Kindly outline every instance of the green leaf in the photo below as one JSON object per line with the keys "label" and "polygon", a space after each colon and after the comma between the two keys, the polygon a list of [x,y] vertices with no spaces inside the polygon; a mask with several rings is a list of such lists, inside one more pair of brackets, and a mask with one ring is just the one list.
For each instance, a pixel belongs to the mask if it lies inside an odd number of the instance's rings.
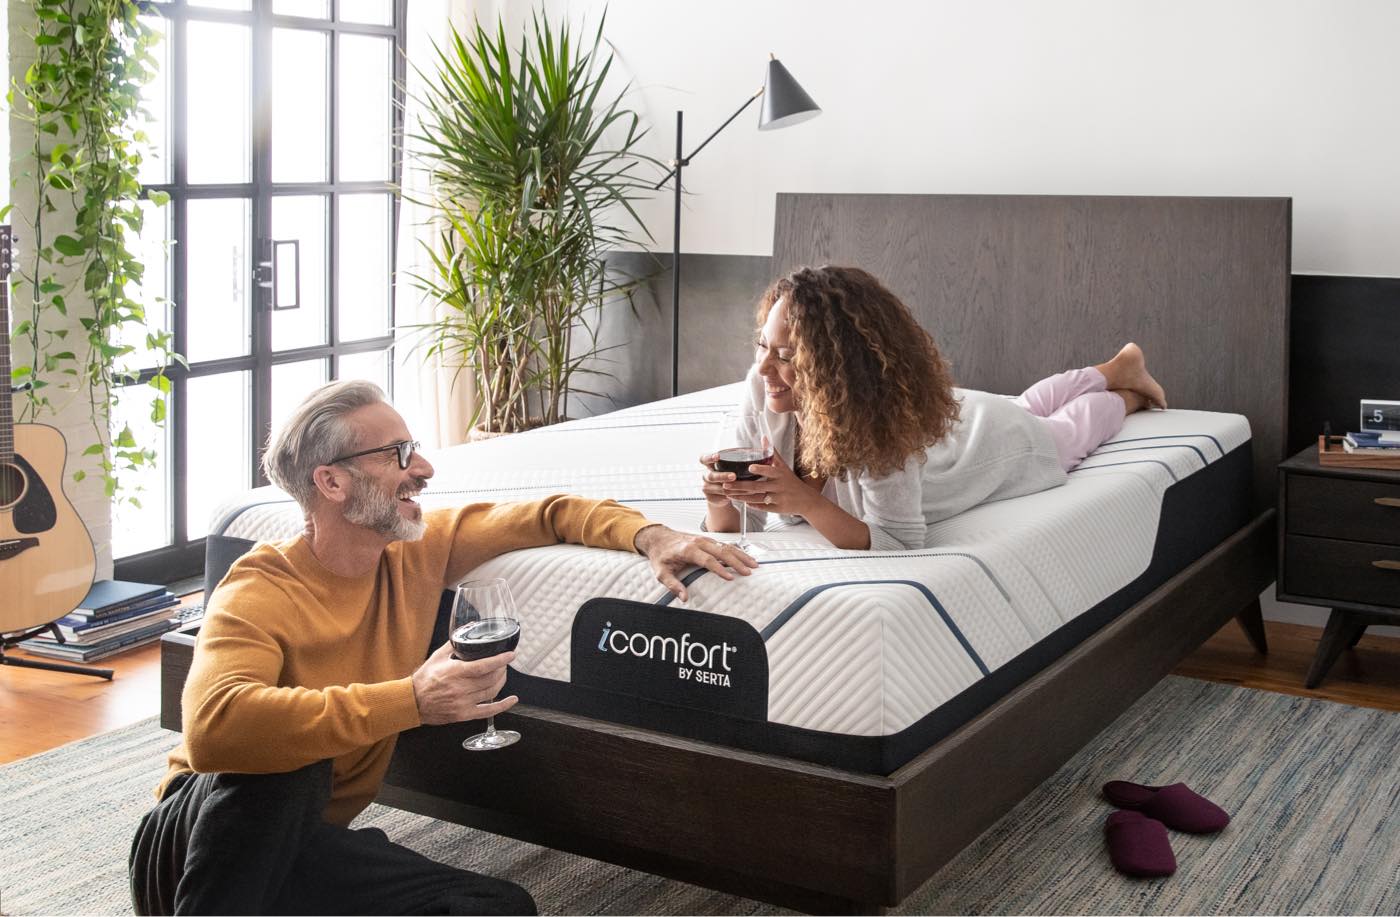
{"label": "green leaf", "polygon": [[83,456],[87,456],[99,454],[103,453],[103,447],[101,443],[96,443],[88,446],[83,452]]}
{"label": "green leaf", "polygon": [[164,206],[169,202],[170,196],[168,192],[157,190],[153,190],[148,192],[147,198],[157,206]]}
{"label": "green leaf", "polygon": [[89,249],[82,241],[70,235],[62,234],[55,238],[53,244],[54,248],[64,255],[72,257],[80,257]]}
{"label": "green leaf", "polygon": [[114,439],[113,443],[115,447],[129,448],[133,448],[137,445],[133,434],[129,425],[124,425],[122,430]]}
{"label": "green leaf", "polygon": [[87,477],[86,472],[82,470],[78,470],[74,472],[73,477],[74,482],[79,482],[83,481]]}

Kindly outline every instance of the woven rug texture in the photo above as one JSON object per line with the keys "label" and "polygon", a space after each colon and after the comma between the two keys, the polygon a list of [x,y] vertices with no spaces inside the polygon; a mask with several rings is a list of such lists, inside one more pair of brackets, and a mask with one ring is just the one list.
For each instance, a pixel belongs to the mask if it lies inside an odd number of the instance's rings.
{"label": "woven rug texture", "polygon": [[[1400,908],[1400,715],[1169,676],[903,903],[896,913],[1393,914]],[[129,842],[178,736],[160,729],[153,719],[0,767],[0,797],[5,803],[0,849],[0,912],[4,914],[131,914],[125,864]],[[375,805],[360,816],[355,826],[379,826],[396,841],[441,861],[510,879],[530,889],[545,914],[784,914],[767,905]],[[1112,871],[1103,841],[1102,824],[1112,809],[1099,797],[1098,786],[1113,778],[1156,784],[1184,781],[1233,813],[1233,823],[1216,837],[1170,834],[1180,869],[1164,880],[1131,880]]]}

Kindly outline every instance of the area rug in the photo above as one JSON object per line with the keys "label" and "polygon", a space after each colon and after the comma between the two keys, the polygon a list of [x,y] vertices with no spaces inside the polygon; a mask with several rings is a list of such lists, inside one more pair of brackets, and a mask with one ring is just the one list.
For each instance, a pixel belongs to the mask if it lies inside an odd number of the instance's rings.
{"label": "area rug", "polygon": [[[1400,715],[1169,676],[901,905],[897,913],[1394,914],[1400,909]],[[161,730],[153,719],[0,768],[3,831],[0,835],[0,914],[130,914],[125,867],[128,843],[177,736]],[[379,826],[397,841],[440,860],[513,880],[530,889],[545,914],[784,914],[766,905],[374,805],[355,824]],[[1111,808],[1098,797],[1098,786],[1115,777],[1154,784],[1184,780],[1232,812],[1234,823],[1214,838],[1172,834],[1179,873],[1165,880],[1129,880],[1110,869],[1101,827]]]}

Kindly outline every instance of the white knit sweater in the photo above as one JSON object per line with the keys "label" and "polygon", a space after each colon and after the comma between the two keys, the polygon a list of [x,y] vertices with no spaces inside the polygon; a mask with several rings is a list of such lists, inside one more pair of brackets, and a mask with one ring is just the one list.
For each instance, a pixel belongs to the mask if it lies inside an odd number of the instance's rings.
{"label": "white knit sweater", "polygon": [[[1037,417],[1003,396],[971,390],[955,389],[961,404],[960,418],[944,438],[925,450],[926,462],[913,455],[901,469],[879,478],[864,470],[849,469],[844,480],[828,478],[822,495],[869,526],[871,550],[911,550],[929,547],[928,526],[980,504],[1025,495],[1061,485],[1067,481],[1047,426]],[[744,412],[764,412],[777,452],[792,467],[797,426],[794,414],[778,414],[766,409],[763,379],[751,368],[738,408]],[[750,524],[757,529],[766,523],[766,512],[750,509]],[[782,515],[784,522],[797,523],[802,517]]]}

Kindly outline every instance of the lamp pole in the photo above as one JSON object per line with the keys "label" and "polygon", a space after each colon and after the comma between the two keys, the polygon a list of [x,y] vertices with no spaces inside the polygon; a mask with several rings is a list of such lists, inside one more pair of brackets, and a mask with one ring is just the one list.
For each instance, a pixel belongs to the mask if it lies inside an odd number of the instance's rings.
{"label": "lamp pole", "polygon": [[674,207],[672,281],[672,299],[673,309],[672,340],[671,394],[674,398],[679,394],[678,381],[679,349],[680,250],[682,185],[682,168],[689,162],[682,154],[683,112],[679,110],[676,113],[676,157],[674,169]]}
{"label": "lamp pole", "polygon": [[677,110],[676,125],[676,152],[671,171],[655,185],[654,190],[659,190],[674,176],[674,207],[672,281],[672,398],[679,394],[680,245],[682,192],[682,168],[757,99],[766,96],[759,120],[758,130],[770,130],[802,122],[820,114],[821,110],[774,55],[770,54],[765,83],[687,157],[682,153],[683,113]]}
{"label": "lamp pole", "polygon": [[671,171],[655,185],[657,191],[674,177],[674,205],[672,283],[672,298],[673,308],[671,393],[673,398],[679,394],[678,374],[679,360],[679,336],[680,254],[682,189],[682,169],[712,140],[757,99],[763,95],[765,90],[762,86],[749,98],[687,157],[683,155],[683,112],[678,110],[676,114],[676,152]]}

